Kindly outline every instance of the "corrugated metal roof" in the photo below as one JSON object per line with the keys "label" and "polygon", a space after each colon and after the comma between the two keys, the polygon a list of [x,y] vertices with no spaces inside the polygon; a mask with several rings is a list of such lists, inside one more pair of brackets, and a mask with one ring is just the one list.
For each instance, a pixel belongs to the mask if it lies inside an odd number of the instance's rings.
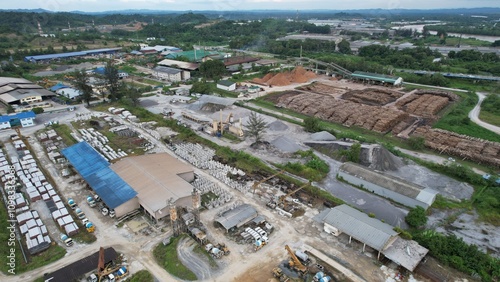
{"label": "corrugated metal roof", "polygon": [[181,72],[181,70],[174,68],[162,66],[158,66],[153,69],[154,71],[166,73],[171,74],[177,74]]}
{"label": "corrugated metal roof", "polygon": [[234,84],[235,84],[235,82],[228,80],[221,80],[217,82],[217,84],[222,85],[228,87]]}
{"label": "corrugated metal roof", "polygon": [[28,111],[26,112],[22,112],[11,115],[4,115],[0,116],[0,122],[8,122],[13,119],[20,119],[31,118],[35,118],[36,116],[36,114],[32,111]]}
{"label": "corrugated metal roof", "polygon": [[254,208],[248,204],[243,204],[238,206],[231,210],[227,211],[220,216],[215,221],[220,223],[226,230],[228,230],[234,227],[247,222],[251,220],[257,216],[257,212],[255,208]]}
{"label": "corrugated metal roof", "polygon": [[87,143],[83,141],[61,151],[62,153],[85,180],[100,197],[109,208],[114,209],[135,197],[138,193],[108,166],[111,165],[94,149]]}
{"label": "corrugated metal roof", "polygon": [[114,171],[136,191],[138,192],[138,196],[141,205],[146,206],[152,211],[156,211],[165,208],[169,199],[173,198],[174,202],[181,198],[190,197],[193,186],[178,175],[193,172],[193,168],[191,166],[181,162],[167,153],[160,153],[158,154],[150,154],[141,156],[127,157],[111,165],[111,169]]}
{"label": "corrugated metal roof", "polygon": [[391,238],[399,234],[393,230],[393,227],[374,218],[371,218],[366,214],[346,205],[341,205],[329,210],[323,219],[323,222],[328,224],[340,230],[340,231],[373,248],[380,251],[384,249],[384,248]]}
{"label": "corrugated metal roof", "polygon": [[356,72],[352,73],[352,76],[358,78],[369,79],[377,81],[393,83],[393,84],[397,82],[400,78],[398,77],[389,76],[381,74],[369,73],[365,72],[355,71]]}
{"label": "corrugated metal roof", "polygon": [[102,49],[98,49],[82,51],[72,52],[53,54],[40,55],[28,56],[25,57],[25,61],[38,60],[47,60],[61,58],[65,58],[78,56],[93,55],[91,54],[103,53],[114,52],[119,50],[122,48],[106,48]]}
{"label": "corrugated metal roof", "polygon": [[199,65],[200,64],[181,61],[166,59],[163,60],[157,63],[159,65],[170,66],[174,66],[174,65],[181,69],[190,70],[195,70],[199,68]]}

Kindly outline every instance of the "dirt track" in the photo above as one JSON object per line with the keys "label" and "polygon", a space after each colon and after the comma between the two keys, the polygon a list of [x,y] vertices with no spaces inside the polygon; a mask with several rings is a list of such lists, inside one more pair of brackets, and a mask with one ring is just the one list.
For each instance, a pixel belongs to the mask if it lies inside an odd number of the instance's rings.
{"label": "dirt track", "polygon": [[178,244],[177,251],[179,258],[183,264],[193,272],[197,276],[198,280],[206,280],[212,277],[211,273],[211,269],[208,263],[200,258],[199,256],[193,253],[193,249],[198,243],[191,238],[187,237],[180,240]]}

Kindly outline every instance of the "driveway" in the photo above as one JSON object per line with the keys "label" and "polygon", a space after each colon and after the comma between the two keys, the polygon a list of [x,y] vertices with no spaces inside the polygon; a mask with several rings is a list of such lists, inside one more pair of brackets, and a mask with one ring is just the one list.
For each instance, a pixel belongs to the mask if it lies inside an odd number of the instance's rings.
{"label": "driveway", "polygon": [[487,93],[481,92],[476,92],[476,93],[479,98],[478,102],[474,108],[469,112],[468,116],[471,120],[471,121],[484,128],[494,132],[498,134],[500,134],[500,127],[493,125],[490,124],[480,120],[479,118],[479,114],[481,109],[481,105],[486,96]]}

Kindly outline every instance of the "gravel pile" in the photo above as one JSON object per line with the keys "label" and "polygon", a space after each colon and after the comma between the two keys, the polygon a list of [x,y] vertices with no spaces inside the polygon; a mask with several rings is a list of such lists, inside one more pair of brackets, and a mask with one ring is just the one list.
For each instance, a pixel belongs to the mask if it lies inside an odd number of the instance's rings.
{"label": "gravel pile", "polygon": [[283,131],[288,129],[289,127],[284,123],[279,120],[276,120],[268,125],[268,129],[272,131]]}
{"label": "gravel pile", "polygon": [[302,149],[296,142],[284,136],[280,136],[270,143],[274,146],[279,150],[284,152],[288,152],[292,153],[298,151]]}
{"label": "gravel pile", "polygon": [[317,132],[313,134],[310,135],[311,140],[316,141],[335,141],[336,139],[336,137],[330,133],[326,131],[320,131],[322,132]]}

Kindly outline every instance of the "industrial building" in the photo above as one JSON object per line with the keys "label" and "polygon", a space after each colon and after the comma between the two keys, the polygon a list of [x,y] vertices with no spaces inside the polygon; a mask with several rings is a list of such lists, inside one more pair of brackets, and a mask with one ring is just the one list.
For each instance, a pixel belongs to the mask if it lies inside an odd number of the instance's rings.
{"label": "industrial building", "polygon": [[27,56],[24,59],[25,62],[30,62],[35,63],[56,61],[64,59],[68,59],[91,56],[90,57],[109,55],[113,55],[121,49],[121,47],[116,48],[109,48],[89,50],[84,51],[70,52],[54,54],[41,55]]}
{"label": "industrial building", "polygon": [[81,142],[62,150],[62,153],[95,192],[110,209],[114,209],[117,217],[124,216],[141,208],[153,220],[157,221],[169,215],[169,200],[176,206],[183,207],[192,207],[191,193],[193,189],[191,183],[194,179],[194,172],[192,167],[183,163],[166,153],[144,155],[125,158],[111,165],[93,148],[87,142]]}
{"label": "industrial building", "polygon": [[0,116],[0,129],[5,129],[19,126],[23,127],[27,127],[35,125],[34,121],[36,116],[36,115],[33,111],[30,111],[26,112],[22,112],[14,114]]}
{"label": "industrial building", "polygon": [[422,206],[425,210],[434,202],[438,192],[430,188],[426,188],[406,181],[402,179],[392,176],[383,174],[353,163],[345,163],[339,168],[338,176],[347,182],[360,187],[383,197],[388,198],[406,206],[411,207]]}
{"label": "industrial building", "polygon": [[248,204],[242,204],[221,214],[220,216],[216,218],[215,222],[221,225],[228,232],[244,225],[252,220],[258,216],[256,209]]}
{"label": "industrial building", "polygon": [[170,81],[174,82],[183,81],[189,79],[190,79],[190,72],[176,68],[162,66],[158,66],[153,69],[153,74],[156,78]]}
{"label": "industrial building", "polygon": [[349,236],[349,244],[353,238],[363,244],[363,253],[367,245],[378,252],[378,259],[382,253],[385,257],[412,272],[429,251],[414,241],[402,239],[397,232],[393,230],[393,227],[374,218],[371,218],[366,214],[346,205],[341,205],[324,211],[317,216],[324,224],[324,231],[337,237],[344,233]]}
{"label": "industrial building", "polygon": [[56,95],[52,92],[47,90],[40,86],[28,80],[21,78],[4,77],[0,77],[0,102],[6,105],[19,105],[23,103],[30,103],[41,102],[50,98]]}
{"label": "industrial building", "polygon": [[110,168],[136,191],[139,205],[153,220],[159,220],[169,215],[169,200],[178,207],[192,207],[192,200],[191,193],[194,187],[190,184],[194,179],[194,171],[192,167],[178,160],[167,153],[158,153],[139,156],[127,157],[111,165]]}
{"label": "industrial building", "polygon": [[221,80],[219,81],[218,81],[216,86],[219,90],[220,89],[228,91],[234,91],[236,88],[236,83],[232,81],[228,80]]}
{"label": "industrial building", "polygon": [[351,79],[371,83],[390,84],[395,86],[399,86],[403,83],[403,79],[400,77],[389,76],[380,74],[369,73],[365,72],[355,71],[355,72],[351,74]]}
{"label": "industrial building", "polygon": [[178,68],[185,71],[194,71],[198,69],[199,68],[199,64],[198,63],[194,63],[181,61],[169,59],[165,59],[157,63],[158,65],[162,66],[173,67]]}

